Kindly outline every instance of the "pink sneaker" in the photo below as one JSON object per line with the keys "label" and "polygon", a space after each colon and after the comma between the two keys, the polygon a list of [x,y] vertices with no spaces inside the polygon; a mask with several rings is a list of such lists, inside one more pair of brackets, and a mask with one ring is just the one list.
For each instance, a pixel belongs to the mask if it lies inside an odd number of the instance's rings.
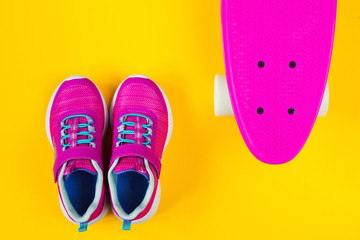
{"label": "pink sneaker", "polygon": [[169,141],[172,130],[172,117],[169,103],[165,95],[158,85],[148,78],[140,75],[133,75],[121,83],[114,96],[110,112],[110,116],[113,129],[113,134],[112,155],[108,175],[110,194],[114,214],[123,222],[123,230],[130,230],[131,223],[141,223],[146,221],[154,215],[159,205],[161,192],[159,179],[161,168],[161,161],[164,150]]}
{"label": "pink sneaker", "polygon": [[107,112],[107,106],[100,92],[94,83],[85,77],[81,76],[72,76],[63,81],[55,91],[48,106],[46,117],[46,130],[48,138],[55,152],[54,176],[58,186],[59,199],[61,208],[68,220],[76,224],[80,225],[79,232],[86,231],[88,225],[96,223],[106,215],[108,209],[108,205],[105,195],[102,155],[102,138],[106,132],[108,119]]}

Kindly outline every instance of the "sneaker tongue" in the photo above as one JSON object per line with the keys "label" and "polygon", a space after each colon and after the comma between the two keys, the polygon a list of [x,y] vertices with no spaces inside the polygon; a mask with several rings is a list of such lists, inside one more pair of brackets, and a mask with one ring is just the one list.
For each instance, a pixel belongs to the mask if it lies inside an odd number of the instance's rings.
{"label": "sneaker tongue", "polygon": [[120,158],[115,168],[114,167],[114,172],[115,174],[119,174],[125,171],[133,170],[139,173],[145,175],[148,179],[149,177],[149,175],[147,171],[144,163],[144,159],[140,157],[128,156],[130,157],[124,157]]}
{"label": "sneaker tongue", "polygon": [[71,118],[66,121],[66,124],[70,126],[71,128],[67,130],[67,132],[66,133],[71,137],[68,139],[67,140],[70,145],[70,149],[71,147],[84,146],[88,146],[88,144],[76,144],[77,140],[81,140],[88,139],[88,136],[84,135],[76,135],[80,132],[84,131],[88,131],[88,129],[87,127],[83,128],[79,128],[79,124],[87,124],[88,122],[88,120],[84,117],[73,117],[75,118]]}
{"label": "sneaker tongue", "polygon": [[[88,122],[87,118],[83,117],[74,117],[76,118],[71,118],[66,121],[66,124],[71,126],[71,127],[68,131],[67,129],[67,134],[70,135],[70,139],[68,140],[70,145],[70,149],[71,147],[84,146],[88,146],[88,144],[76,144],[77,139],[78,140],[87,139],[88,137],[89,136],[81,135],[77,135],[78,132],[83,131],[88,131],[87,127],[83,128],[79,128],[79,124],[84,124],[88,123]],[[68,175],[77,170],[83,170],[93,174],[97,174],[97,172],[92,163],[91,160],[87,159],[76,159],[68,161],[64,172],[64,177],[68,176]]]}
{"label": "sneaker tongue", "polygon": [[[145,166],[144,159],[140,157],[132,156],[126,156],[128,157],[124,157],[120,158],[115,168],[114,167],[114,172],[115,174],[119,174],[125,171],[133,170],[149,178],[149,175],[147,171]],[[124,120],[126,121],[133,122],[135,126],[127,126],[126,125],[125,130],[135,131],[135,134],[128,134],[122,135],[126,139],[133,140],[135,144],[142,144],[145,140],[142,134],[146,132],[146,131],[142,126],[142,124],[147,124],[146,119],[140,117],[134,116],[129,116]],[[150,167],[152,171],[154,170]],[[126,144],[130,144],[128,143],[123,143]]]}
{"label": "sneaker tongue", "polygon": [[[125,134],[121,136],[126,139],[131,140],[136,144],[142,144],[147,140],[142,135],[148,131],[144,128],[143,129],[143,124],[147,124],[147,122],[145,118],[134,116],[129,116],[124,119],[124,120],[128,122],[130,122],[134,124],[134,126],[125,126],[125,130],[132,131],[134,131],[134,134]],[[128,143],[122,143],[125,144],[130,144]]]}
{"label": "sneaker tongue", "polygon": [[65,177],[70,174],[76,170],[82,170],[86,171],[90,173],[97,174],[97,172],[93,165],[92,164],[91,160],[85,159],[77,159],[75,160],[71,160],[67,162],[67,165],[64,172],[64,177]]}

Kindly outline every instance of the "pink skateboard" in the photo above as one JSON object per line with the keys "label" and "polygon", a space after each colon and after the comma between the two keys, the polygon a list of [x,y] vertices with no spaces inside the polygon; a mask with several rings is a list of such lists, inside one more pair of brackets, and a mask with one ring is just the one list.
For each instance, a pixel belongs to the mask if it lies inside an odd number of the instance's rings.
{"label": "pink skateboard", "polygon": [[252,154],[261,161],[270,164],[280,164],[290,161],[300,152],[309,136],[317,116],[326,116],[329,100],[329,91],[327,80],[330,64],[334,36],[336,15],[336,0],[222,0],[222,21],[226,76],[217,75],[215,81],[215,114],[219,116],[234,115],[243,137]]}

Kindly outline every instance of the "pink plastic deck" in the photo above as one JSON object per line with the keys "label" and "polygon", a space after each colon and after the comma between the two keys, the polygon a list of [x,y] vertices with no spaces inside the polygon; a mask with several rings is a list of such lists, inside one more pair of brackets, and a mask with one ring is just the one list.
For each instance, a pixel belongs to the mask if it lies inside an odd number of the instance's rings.
{"label": "pink plastic deck", "polygon": [[280,164],[290,161],[300,152],[309,136],[318,114],[326,85],[330,64],[335,27],[337,0],[222,0],[222,19],[225,61],[228,86],[233,110],[242,135],[248,147],[255,157],[266,163],[273,164]]}

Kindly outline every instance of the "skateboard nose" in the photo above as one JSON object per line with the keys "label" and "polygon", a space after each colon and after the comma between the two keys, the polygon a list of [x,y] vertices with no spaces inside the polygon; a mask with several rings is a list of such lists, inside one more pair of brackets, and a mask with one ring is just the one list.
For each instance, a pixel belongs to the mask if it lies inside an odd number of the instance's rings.
{"label": "skateboard nose", "polygon": [[264,133],[259,133],[258,137],[253,136],[249,138],[245,138],[245,141],[251,153],[259,160],[264,163],[274,165],[278,165],[286,163],[292,160],[296,157],[303,147],[302,141],[294,136],[290,134],[286,134],[286,131],[282,130],[283,131],[275,131],[270,134]]}
{"label": "skateboard nose", "polygon": [[266,155],[256,155],[254,154],[257,159],[264,163],[274,165],[279,165],[284,164],[288,162],[289,162],[295,158],[295,156],[291,156],[291,157],[285,155],[281,156],[277,155],[278,156],[268,154]]}

